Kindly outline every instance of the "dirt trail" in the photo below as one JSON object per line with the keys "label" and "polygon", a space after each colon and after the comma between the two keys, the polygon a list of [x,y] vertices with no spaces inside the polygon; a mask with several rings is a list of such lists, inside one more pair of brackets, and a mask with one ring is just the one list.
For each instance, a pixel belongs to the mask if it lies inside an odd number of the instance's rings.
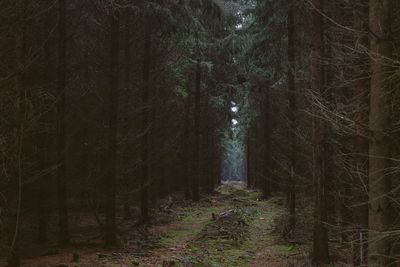
{"label": "dirt trail", "polygon": [[[275,267],[296,266],[296,255],[305,256],[299,248],[276,241],[280,238],[274,231],[274,224],[276,220],[283,212],[282,199],[277,196],[266,201],[259,201],[259,193],[244,189],[240,186],[233,186],[227,185],[219,189],[220,194],[209,198],[207,204],[203,202],[196,206],[185,209],[181,218],[165,227],[164,236],[161,240],[162,247],[154,251],[148,256],[139,258],[134,261],[141,266],[210,266],[241,267],[247,266],[260,267],[264,266]],[[219,222],[217,217],[222,215],[226,218],[225,223]],[[238,225],[243,219],[245,226],[242,230]],[[228,216],[237,212],[239,216]]]}
{"label": "dirt trail", "polygon": [[162,225],[152,226],[146,230],[149,236],[157,238],[155,244],[145,251],[134,251],[129,247],[116,248],[112,251],[108,250],[85,249],[79,250],[80,260],[76,263],[71,263],[72,250],[66,250],[59,254],[39,258],[27,261],[24,266],[41,267],[56,266],[61,263],[66,264],[61,266],[74,266],[78,267],[107,266],[113,267],[122,266],[191,266],[198,267],[205,266],[216,267],[224,266],[228,267],[261,266],[275,267],[298,266],[289,264],[296,255],[302,252],[296,247],[276,242],[278,236],[274,231],[274,223],[283,210],[282,199],[275,197],[265,201],[258,200],[258,192],[244,189],[237,185],[224,185],[218,190],[218,194],[205,198],[198,203],[178,206],[174,210],[175,218],[170,222]]}

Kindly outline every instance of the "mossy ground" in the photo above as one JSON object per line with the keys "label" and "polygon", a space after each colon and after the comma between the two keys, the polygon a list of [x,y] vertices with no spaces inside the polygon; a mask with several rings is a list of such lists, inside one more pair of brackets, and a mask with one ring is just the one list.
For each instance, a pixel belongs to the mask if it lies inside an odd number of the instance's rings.
{"label": "mossy ground", "polygon": [[[216,193],[210,196],[204,196],[200,202],[177,202],[173,209],[172,221],[165,223],[151,226],[145,229],[142,236],[131,241],[147,243],[138,247],[127,246],[117,247],[112,250],[89,249],[79,250],[80,258],[79,262],[68,265],[79,267],[99,266],[114,267],[149,266],[216,267],[239,267],[254,266],[283,267],[288,266],[288,258],[292,255],[299,254],[299,248],[295,246],[276,241],[280,235],[274,231],[276,220],[284,211],[283,202],[281,198],[277,196],[266,200],[259,200],[260,192],[245,189],[241,186],[227,184],[218,188]],[[55,266],[51,263],[60,262],[70,262],[71,256],[71,251],[66,251],[51,258],[45,257],[34,261],[48,264],[42,266]],[[230,213],[232,218],[220,220],[225,213]]]}
{"label": "mossy ground", "polygon": [[[212,267],[223,266],[229,267],[240,266],[269,266],[267,262],[263,263],[257,262],[258,252],[262,251],[266,246],[282,259],[282,258],[288,254],[296,252],[296,248],[292,246],[280,245],[274,243],[276,236],[273,232],[273,225],[275,218],[281,214],[282,210],[282,206],[276,197],[266,201],[259,200],[259,193],[251,190],[247,190],[237,186],[224,185],[218,189],[218,194],[210,198],[210,202],[215,204],[209,207],[200,207],[186,210],[184,214],[180,219],[180,226],[172,230],[165,234],[161,241],[164,246],[178,246],[183,243],[181,249],[172,249],[173,252],[168,257],[164,257],[164,264],[169,263],[174,266]],[[228,210],[236,210],[245,221],[247,227],[234,238],[230,238],[215,236],[204,236],[204,231],[215,222],[211,219],[213,213],[218,214]],[[158,262],[158,266],[162,266],[162,262]]]}

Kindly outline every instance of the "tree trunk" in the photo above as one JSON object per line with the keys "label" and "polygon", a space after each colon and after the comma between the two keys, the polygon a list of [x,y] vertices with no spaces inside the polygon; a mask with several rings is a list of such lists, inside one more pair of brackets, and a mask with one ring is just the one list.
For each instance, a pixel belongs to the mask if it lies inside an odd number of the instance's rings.
{"label": "tree trunk", "polygon": [[82,129],[80,138],[81,160],[80,166],[82,183],[81,194],[82,192],[82,203],[86,202],[90,196],[90,183],[89,179],[90,173],[90,139],[91,121],[89,117],[90,113],[89,100],[91,88],[90,87],[90,66],[89,57],[90,53],[89,40],[87,38],[85,46],[85,63],[83,74],[84,81],[85,91],[82,95],[81,103],[82,105],[82,114],[81,127]]}
{"label": "tree trunk", "polygon": [[22,146],[24,131],[23,127],[24,123],[23,119],[25,114],[21,105],[25,89],[24,83],[25,61],[25,20],[26,0],[15,0],[15,6],[16,18],[17,18],[14,36],[15,46],[15,65],[14,88],[12,94],[14,102],[10,113],[14,122],[10,130],[10,141],[8,154],[10,179],[8,186],[8,225],[7,229],[8,237],[8,250],[7,261],[8,267],[20,267],[20,258],[19,243],[20,233],[19,235],[22,188]]}
{"label": "tree trunk", "polygon": [[247,143],[246,156],[247,156],[246,160],[247,166],[246,164],[247,176],[246,183],[247,181],[247,188],[251,188],[252,179],[251,174],[252,176],[251,167],[251,151],[252,153],[251,146],[251,126],[249,126],[247,130]]}
{"label": "tree trunk", "polygon": [[211,159],[210,184],[210,193],[214,193],[217,179],[217,170],[219,162],[218,155],[218,147],[216,134],[214,132],[214,127],[211,132],[211,137],[210,135],[211,141],[211,148],[210,146],[211,152],[210,150],[212,157],[211,155]]}
{"label": "tree trunk", "polygon": [[271,141],[272,135],[272,128],[271,130],[272,125],[271,121],[272,117],[271,114],[272,110],[271,105],[271,88],[269,84],[266,86],[265,99],[265,111],[264,140],[265,144],[264,151],[265,156],[264,159],[264,174],[262,180],[262,186],[263,198],[268,198],[271,192],[271,179],[272,169],[271,171],[272,165],[272,139]]}
{"label": "tree trunk", "polygon": [[[129,136],[130,115],[130,111],[129,113],[131,102],[130,104],[131,84],[131,35],[130,28],[129,19],[126,19],[125,32],[125,45],[124,49],[125,53],[125,68],[124,72],[125,76],[124,83],[125,83],[124,88],[125,95],[124,96],[124,105],[123,103],[124,111],[123,110],[124,117],[123,130],[123,134],[127,139]],[[128,220],[131,218],[130,197],[132,187],[132,183],[130,180],[130,176],[131,174],[125,171],[123,174],[124,177],[125,191],[126,196],[125,197],[123,211],[124,209],[124,219]],[[130,143],[129,141],[124,144],[123,155],[124,163],[125,161],[124,167],[131,163],[129,156],[130,152]],[[131,14],[128,13],[126,16],[129,17]]]}
{"label": "tree trunk", "polygon": [[[338,226],[342,229],[341,234],[342,240],[348,242],[348,232],[345,227],[348,227],[349,219],[349,192],[350,186],[349,175],[346,173],[339,177],[342,179],[336,179],[336,173],[337,171],[335,158],[337,156],[335,143],[341,143],[344,147],[341,153],[347,155],[346,150],[348,139],[341,140],[339,135],[336,135],[332,124],[328,119],[327,123],[323,121],[324,135],[324,160],[325,186],[327,193],[325,194],[326,198],[326,214],[336,214],[337,211],[340,218]],[[332,17],[334,13],[330,5],[327,9],[323,11],[325,15],[323,22],[324,27],[329,28],[323,34],[322,40],[323,54],[321,62],[323,66],[323,75],[324,87],[321,94],[321,98],[330,108],[335,109],[336,101],[332,88],[334,87],[334,64],[328,64],[328,60],[334,58],[333,51],[333,42],[334,38],[328,24],[327,17]],[[342,192],[343,197],[337,206],[334,201],[328,201],[332,197],[331,192],[332,190],[332,194],[337,194],[337,192]],[[326,224],[335,224],[337,221],[328,221],[335,216],[328,216]],[[343,94],[344,99],[348,99],[345,94],[350,90],[343,89],[343,91],[336,94]],[[328,117],[326,113],[324,117]]]}
{"label": "tree trunk", "polygon": [[[51,125],[54,125],[54,111],[52,108],[46,107],[41,117],[42,127],[38,142],[38,155],[40,163],[38,172],[42,173],[40,180],[37,199],[39,203],[37,208],[38,222],[38,243],[45,243],[47,240],[47,228],[50,211],[50,206],[49,199],[46,197],[51,189],[47,185],[52,180],[52,176],[49,171],[54,165],[53,159],[54,143],[54,132],[50,129],[52,129]],[[43,49],[43,65],[46,66],[46,74],[43,78],[43,88],[47,88],[47,93],[50,95],[54,93],[50,84],[50,80],[54,79],[52,68],[54,67],[51,63],[51,43],[50,38],[53,25],[52,23],[53,11],[52,7],[47,13],[44,23],[44,34],[42,40],[46,40]]]}
{"label": "tree trunk", "polygon": [[354,17],[354,28],[356,32],[354,43],[355,49],[357,54],[354,69],[354,81],[355,79],[354,97],[356,104],[356,111],[354,120],[356,124],[355,148],[354,153],[355,171],[353,175],[352,187],[353,225],[354,229],[353,238],[353,262],[354,266],[366,265],[367,261],[367,252],[368,244],[367,240],[368,234],[368,151],[369,147],[368,138],[368,105],[369,85],[368,70],[367,66],[368,58],[367,50],[369,46],[367,33],[368,29],[368,0],[355,0]]}
{"label": "tree trunk", "polygon": [[182,181],[185,199],[188,200],[191,198],[190,187],[190,173],[189,169],[190,161],[189,151],[190,129],[190,117],[191,97],[192,99],[190,87],[188,87],[189,92],[187,98],[185,102],[184,127],[183,140],[183,151],[182,155],[183,167],[183,175],[182,177],[183,181]]}
{"label": "tree trunk", "polygon": [[290,180],[288,186],[288,191],[289,221],[289,225],[292,231],[294,230],[296,221],[295,214],[295,189],[296,181],[295,177],[296,171],[297,154],[296,149],[296,109],[295,74],[295,26],[294,7],[293,9],[294,2],[289,0],[288,7],[288,14],[287,12],[288,20],[288,62],[289,68],[288,72],[289,106],[290,134]]}
{"label": "tree trunk", "polygon": [[193,157],[192,188],[192,197],[193,201],[200,201],[199,188],[199,180],[200,176],[199,169],[200,161],[199,163],[200,157],[200,120],[201,114],[200,116],[201,108],[201,69],[200,60],[198,60],[196,66],[195,100],[194,113],[194,138],[193,153],[194,153]]}
{"label": "tree trunk", "polygon": [[109,109],[109,133],[108,140],[109,144],[108,151],[108,164],[106,180],[106,214],[105,237],[105,246],[109,247],[115,244],[116,238],[116,224],[115,220],[116,212],[116,176],[117,154],[118,115],[119,89],[119,39],[120,17],[119,10],[114,6],[110,16],[110,23],[111,27],[110,38],[111,43],[110,50],[110,74]]}
{"label": "tree trunk", "polygon": [[214,131],[212,123],[212,119],[209,114],[207,117],[207,123],[208,125],[206,126],[207,136],[205,137],[206,141],[206,152],[208,156],[205,160],[205,175],[208,179],[207,178],[206,185],[207,193],[211,194],[214,192],[215,188],[214,171],[214,167],[216,162],[215,153],[215,149],[216,145],[214,139]]}
{"label": "tree trunk", "polygon": [[[327,219],[326,202],[327,192],[325,166],[325,125],[321,118],[323,114],[323,107],[318,106],[318,101],[313,100],[312,104],[313,112],[313,176],[314,180],[315,194],[313,248],[313,262],[318,266],[329,263],[328,236],[326,225]],[[321,63],[323,56],[323,19],[320,13],[321,11],[323,0],[312,0],[313,5],[312,14],[311,55],[311,87],[313,98],[319,98],[323,96],[324,80],[323,67]]]}
{"label": "tree trunk", "polygon": [[57,182],[58,204],[58,245],[62,247],[68,245],[69,241],[68,211],[67,204],[66,172],[66,139],[65,116],[65,108],[66,72],[66,0],[59,0],[58,3],[58,65],[57,102],[57,135],[56,140],[57,166]]}
{"label": "tree trunk", "polygon": [[[260,159],[262,159],[262,155],[260,152],[260,146],[255,146],[254,153],[255,154],[254,157],[254,176],[253,187],[256,188],[260,188],[261,184],[260,182],[261,178],[259,177],[261,176],[260,173],[262,170],[260,172]],[[254,129],[255,129],[255,133],[254,136],[255,136],[254,140],[255,144],[260,144],[258,143],[262,142],[260,136],[260,129],[261,129],[259,121],[256,121]]]}
{"label": "tree trunk", "polygon": [[151,21],[149,17],[145,23],[144,55],[143,62],[143,79],[142,102],[142,130],[141,159],[142,167],[141,190],[141,219],[143,223],[148,223],[149,221],[148,193],[149,183],[149,164],[148,160],[149,148],[149,113],[150,107],[149,98],[149,94],[150,86],[149,88],[150,78],[150,54],[152,42],[151,39]]}
{"label": "tree trunk", "polygon": [[369,144],[369,230],[370,234],[368,252],[368,266],[385,266],[388,264],[389,248],[390,246],[388,238],[384,238],[385,231],[388,230],[388,221],[390,210],[390,206],[389,193],[391,189],[389,171],[390,173],[390,149],[388,139],[390,127],[390,85],[388,82],[388,64],[387,59],[392,57],[392,50],[390,42],[390,36],[392,4],[392,0],[370,0],[370,20],[369,27],[372,34],[370,34],[371,41],[370,46],[372,60],[371,67],[371,83],[369,127],[372,135]]}

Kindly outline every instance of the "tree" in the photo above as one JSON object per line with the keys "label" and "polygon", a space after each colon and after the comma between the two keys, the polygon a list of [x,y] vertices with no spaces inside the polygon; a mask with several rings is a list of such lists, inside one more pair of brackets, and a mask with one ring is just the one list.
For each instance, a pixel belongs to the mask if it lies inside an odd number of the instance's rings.
{"label": "tree", "polygon": [[193,152],[193,164],[192,193],[192,197],[193,201],[200,201],[199,186],[199,178],[200,150],[200,135],[201,101],[201,64],[200,59],[198,59],[196,65],[195,91],[194,98],[194,128],[193,133],[194,131]]}
{"label": "tree", "polygon": [[184,194],[186,200],[189,200],[191,196],[190,185],[190,176],[191,172],[189,170],[190,161],[188,160],[190,159],[189,152],[190,130],[191,122],[190,124],[191,118],[190,114],[192,98],[190,90],[190,87],[188,87],[189,92],[188,95],[185,100],[184,122],[183,143],[182,159],[183,163],[183,173],[182,178]]}
{"label": "tree", "polygon": [[[131,59],[132,55],[131,46],[130,18],[131,14],[130,11],[125,13],[124,42],[124,58],[125,56],[124,65],[124,92],[123,96],[125,100],[121,113],[123,114],[123,127],[122,134],[125,135],[125,140],[129,136],[130,114],[130,96],[132,88],[131,72]],[[132,186],[132,181],[131,173],[126,171],[123,173],[124,179],[124,184],[126,187],[126,197],[123,208],[124,210],[124,219],[127,220],[131,219],[130,203],[129,203]],[[129,157],[130,143],[132,142],[124,142],[125,148],[121,150],[124,159],[127,164],[132,164]]]}
{"label": "tree", "polygon": [[66,0],[58,0],[58,62],[57,71],[58,69],[57,78],[57,134],[56,139],[57,165],[57,182],[59,226],[58,233],[58,243],[61,247],[66,246],[69,242],[68,212],[67,203],[66,172],[66,128],[65,123],[66,79],[66,44],[67,40],[66,33]]}
{"label": "tree", "polygon": [[325,134],[324,123],[322,119],[323,113],[322,107],[318,105],[318,100],[323,96],[324,88],[324,76],[322,64],[323,52],[323,19],[321,13],[322,12],[323,0],[313,0],[312,5],[311,16],[312,20],[311,25],[311,67],[311,88],[313,96],[313,104],[312,102],[313,114],[312,136],[313,144],[313,174],[315,190],[314,194],[315,202],[313,249],[313,261],[317,266],[324,264],[329,263],[328,240],[327,228],[326,227],[327,218],[326,201],[327,193],[324,158],[325,154],[324,149],[325,143],[324,136]]}
{"label": "tree", "polygon": [[116,213],[115,209],[116,203],[116,187],[117,149],[118,119],[119,71],[119,56],[120,44],[119,40],[120,22],[120,12],[116,6],[112,6],[112,10],[110,13],[110,23],[111,27],[110,32],[110,68],[109,107],[109,131],[108,140],[109,144],[108,151],[108,165],[106,181],[107,186],[106,197],[107,202],[106,207],[105,243],[106,247],[114,245],[116,238],[116,224],[115,219]]}
{"label": "tree", "polygon": [[247,130],[246,141],[246,177],[247,175],[246,184],[247,188],[251,189],[250,188],[252,187],[252,183],[253,177],[251,157],[252,151],[251,132],[252,134],[251,127],[252,126],[248,126]]}
{"label": "tree", "polygon": [[272,108],[271,93],[272,89],[269,80],[265,88],[264,117],[265,128],[264,133],[265,137],[264,138],[265,145],[264,150],[265,157],[264,170],[264,176],[262,182],[262,186],[263,198],[268,198],[271,192],[272,166],[272,112]]}
{"label": "tree", "polygon": [[364,64],[369,60],[367,52],[368,46],[368,37],[367,33],[368,29],[368,0],[357,0],[354,6],[354,28],[356,32],[354,40],[354,47],[356,52],[354,66],[354,80],[356,81],[354,85],[354,98],[356,102],[356,110],[354,119],[356,123],[356,134],[354,142],[354,149],[355,173],[353,176],[352,189],[353,201],[353,222],[354,226],[353,264],[358,266],[367,262],[367,255],[368,215],[368,150],[369,146],[368,141],[368,107],[369,83],[368,70],[369,64]]}
{"label": "tree", "polygon": [[[41,176],[37,192],[37,199],[38,203],[37,212],[39,222],[38,223],[38,242],[45,243],[48,239],[47,231],[51,205],[48,197],[43,197],[49,195],[50,188],[46,185],[53,180],[53,175],[50,171],[54,164],[54,131],[52,126],[55,124],[54,100],[50,100],[46,98],[48,105],[41,110],[43,114],[40,119],[40,133],[37,141],[39,165],[38,166],[38,172],[41,173]],[[54,7],[45,13],[44,25],[44,29],[42,40],[46,40],[43,49],[43,59],[42,64],[44,67],[46,74],[42,79],[44,90],[48,96],[52,95],[54,93],[54,89],[52,85],[50,85],[50,81],[54,80],[53,70],[54,68],[51,55],[52,45],[50,41],[52,37],[52,31],[54,16],[53,17]]]}
{"label": "tree", "polygon": [[151,54],[152,38],[151,19],[149,15],[148,16],[145,21],[145,33],[143,47],[143,77],[142,100],[142,124],[141,129],[142,131],[141,148],[141,214],[143,223],[148,223],[149,219],[148,189],[149,187],[149,128],[150,125],[149,120],[150,103],[149,102],[150,78],[150,68]]}
{"label": "tree", "polygon": [[9,138],[8,159],[9,165],[8,167],[10,176],[8,186],[8,210],[9,214],[8,223],[8,248],[7,263],[9,267],[20,267],[20,249],[19,245],[20,231],[21,202],[22,194],[22,156],[24,129],[24,114],[23,99],[25,88],[24,82],[25,62],[25,22],[26,0],[17,0],[15,4],[16,24],[14,32],[15,69],[14,80],[14,86],[11,93],[13,100],[11,113],[13,122],[10,132]]}
{"label": "tree", "polygon": [[388,238],[385,237],[385,233],[388,229],[389,221],[389,217],[391,212],[390,199],[391,182],[388,173],[391,155],[389,138],[390,130],[390,83],[388,79],[388,61],[392,56],[392,49],[390,40],[391,36],[392,0],[370,0],[369,4],[370,20],[369,18],[370,38],[370,47],[372,60],[371,65],[371,81],[370,104],[369,127],[371,136],[369,143],[369,231],[368,264],[371,266],[387,266],[390,253],[390,244]]}
{"label": "tree", "polygon": [[290,178],[288,186],[288,196],[289,212],[290,216],[289,223],[291,229],[293,232],[295,225],[296,221],[295,214],[295,187],[296,181],[295,177],[296,171],[296,159],[297,155],[296,150],[296,97],[295,74],[295,26],[294,5],[294,1],[288,1],[287,14],[288,45],[288,76],[289,103],[289,107],[290,133]]}

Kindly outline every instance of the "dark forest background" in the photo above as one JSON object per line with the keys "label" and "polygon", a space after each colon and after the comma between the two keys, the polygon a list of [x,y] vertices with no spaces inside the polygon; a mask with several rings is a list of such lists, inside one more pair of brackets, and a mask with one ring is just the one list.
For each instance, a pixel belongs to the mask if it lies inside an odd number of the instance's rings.
{"label": "dark forest background", "polygon": [[261,189],[263,198],[279,193],[286,195],[288,239],[296,233],[296,198],[307,202],[314,214],[307,219],[313,226],[313,263],[320,265],[335,260],[328,255],[331,243],[345,248],[355,266],[397,266],[400,257],[399,236],[399,82],[400,2],[396,0],[304,0],[300,1],[240,0],[58,0],[52,1],[1,0],[0,7],[0,233],[3,243],[0,254],[8,259],[8,266],[20,266],[20,253],[28,242],[55,242],[62,247],[68,246],[77,238],[74,234],[82,225],[80,214],[88,214],[96,221],[106,247],[114,246],[123,233],[117,231],[120,220],[134,220],[138,225],[151,224],[158,201],[178,193],[188,200],[198,201],[204,195],[213,193],[222,180],[244,181],[249,188]]}

